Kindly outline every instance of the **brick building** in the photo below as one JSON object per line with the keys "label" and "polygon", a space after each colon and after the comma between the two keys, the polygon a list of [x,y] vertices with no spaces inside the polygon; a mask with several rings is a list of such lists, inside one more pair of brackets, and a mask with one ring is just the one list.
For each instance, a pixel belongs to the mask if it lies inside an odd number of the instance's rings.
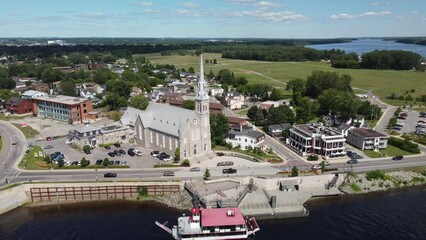
{"label": "brick building", "polygon": [[32,112],[33,108],[31,101],[21,98],[15,97],[11,97],[6,103],[6,110],[12,114],[24,114]]}

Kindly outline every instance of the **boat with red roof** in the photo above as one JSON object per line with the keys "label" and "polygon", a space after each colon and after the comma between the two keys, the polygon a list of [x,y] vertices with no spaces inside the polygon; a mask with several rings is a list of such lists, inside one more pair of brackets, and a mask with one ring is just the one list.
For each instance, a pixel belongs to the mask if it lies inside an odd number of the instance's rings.
{"label": "boat with red roof", "polygon": [[178,218],[178,224],[171,229],[163,224],[156,222],[157,225],[172,235],[173,238],[177,240],[201,240],[246,239],[251,235],[260,230],[260,229],[254,217],[243,216],[239,208],[212,208],[208,209],[192,208],[190,216],[183,216]]}

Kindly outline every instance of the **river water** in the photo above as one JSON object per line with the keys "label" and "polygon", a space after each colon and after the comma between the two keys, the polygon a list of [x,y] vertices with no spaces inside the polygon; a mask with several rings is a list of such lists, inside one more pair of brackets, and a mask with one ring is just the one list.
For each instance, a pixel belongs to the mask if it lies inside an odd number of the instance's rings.
{"label": "river water", "polygon": [[398,43],[394,41],[385,41],[382,39],[361,39],[346,43],[325,44],[311,45],[307,45],[306,47],[315,49],[320,50],[341,49],[347,53],[351,53],[353,52],[359,55],[363,53],[370,52],[376,50],[398,50],[411,51],[417,53],[426,58],[426,46],[411,44]]}
{"label": "river water", "polygon": [[[308,205],[311,214],[308,218],[265,221],[258,221],[261,229],[256,236],[250,239],[262,240],[271,239],[286,239],[290,240],[301,239],[323,239],[327,240],[340,239],[370,239],[403,240],[408,239],[419,240],[426,239],[426,188],[422,187],[382,193],[353,196],[336,197],[311,201]],[[87,240],[110,240],[121,239],[125,240],[138,239],[171,239],[163,230],[155,226],[154,221],[164,222],[169,220],[168,226],[174,223],[181,212],[153,203],[140,203],[122,201],[102,202],[56,206],[27,208],[19,208],[0,216],[0,240],[51,240]]]}

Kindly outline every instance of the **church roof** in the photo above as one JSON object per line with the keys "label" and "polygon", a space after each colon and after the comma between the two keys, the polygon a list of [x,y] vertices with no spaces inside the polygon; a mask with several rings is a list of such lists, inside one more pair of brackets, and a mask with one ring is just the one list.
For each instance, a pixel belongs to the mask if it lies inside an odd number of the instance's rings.
{"label": "church roof", "polygon": [[150,102],[147,108],[144,112],[139,115],[145,128],[149,128],[161,132],[174,136],[179,136],[179,129],[184,129],[191,119],[198,117],[193,110],[190,110],[159,103]]}
{"label": "church roof", "polygon": [[127,108],[124,113],[120,120],[121,124],[125,126],[134,125],[136,121],[138,115],[144,112],[145,111],[141,110],[131,107],[127,107]]}

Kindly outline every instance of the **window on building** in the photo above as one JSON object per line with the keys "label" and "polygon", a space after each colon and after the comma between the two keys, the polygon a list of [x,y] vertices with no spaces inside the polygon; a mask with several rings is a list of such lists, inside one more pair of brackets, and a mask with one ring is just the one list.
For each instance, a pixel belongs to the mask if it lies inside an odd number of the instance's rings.
{"label": "window on building", "polygon": [[194,145],[194,155],[198,154],[197,153],[197,145]]}
{"label": "window on building", "polygon": [[247,142],[247,139],[245,139],[245,142]]}
{"label": "window on building", "polygon": [[143,139],[142,134],[142,127],[140,126],[138,126],[139,138],[141,141]]}
{"label": "window on building", "polygon": [[183,153],[184,157],[186,157],[187,153],[186,154],[186,150],[184,150],[184,155]]}
{"label": "window on building", "polygon": [[165,137],[163,134],[162,139],[162,145],[164,149],[166,146],[165,141]]}
{"label": "window on building", "polygon": [[87,113],[87,110],[82,111],[85,113]]}
{"label": "window on building", "polygon": [[208,145],[204,144],[204,151],[206,151],[206,146]]}
{"label": "window on building", "polygon": [[172,150],[172,140],[169,136],[169,149]]}

